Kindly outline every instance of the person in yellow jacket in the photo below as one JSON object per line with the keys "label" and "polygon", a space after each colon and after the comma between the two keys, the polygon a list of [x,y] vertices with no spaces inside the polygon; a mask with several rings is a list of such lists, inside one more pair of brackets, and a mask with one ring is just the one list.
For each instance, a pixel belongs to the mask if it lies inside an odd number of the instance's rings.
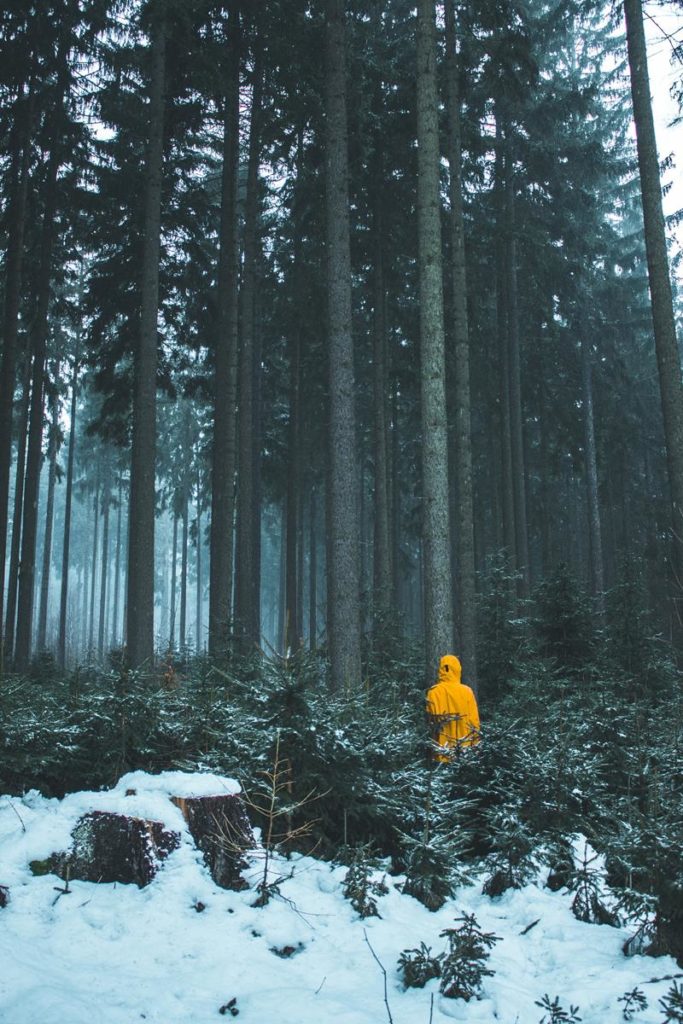
{"label": "person in yellow jacket", "polygon": [[428,690],[426,700],[426,708],[431,726],[432,738],[439,748],[435,754],[435,759],[442,762],[450,761],[453,752],[462,747],[471,747],[479,742],[480,719],[476,699],[473,690],[461,681],[462,670],[460,661],[456,656],[449,654],[441,658],[437,683]]}

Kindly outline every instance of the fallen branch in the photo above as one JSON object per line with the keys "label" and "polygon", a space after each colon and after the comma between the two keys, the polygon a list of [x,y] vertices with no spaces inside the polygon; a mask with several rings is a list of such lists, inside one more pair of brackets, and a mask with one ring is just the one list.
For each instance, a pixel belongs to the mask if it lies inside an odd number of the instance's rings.
{"label": "fallen branch", "polygon": [[366,931],[364,929],[364,935],[365,941],[369,948],[374,959],[381,969],[384,979],[384,1001],[389,1020],[389,1024],[393,1024],[393,1020],[390,1009],[388,998],[388,987],[387,974],[386,970],[376,954],[368,938]]}

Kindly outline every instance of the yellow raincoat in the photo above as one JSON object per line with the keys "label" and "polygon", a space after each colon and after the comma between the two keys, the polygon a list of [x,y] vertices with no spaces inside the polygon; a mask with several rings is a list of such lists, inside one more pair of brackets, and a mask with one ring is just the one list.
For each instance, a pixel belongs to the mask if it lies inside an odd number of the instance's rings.
{"label": "yellow raincoat", "polygon": [[446,655],[441,659],[437,683],[427,691],[426,709],[433,727],[432,734],[435,741],[444,752],[436,752],[436,759],[440,761],[449,761],[452,750],[462,747],[469,747],[479,742],[479,734],[480,722],[476,698],[471,688],[461,682],[461,664],[458,658],[453,655]]}

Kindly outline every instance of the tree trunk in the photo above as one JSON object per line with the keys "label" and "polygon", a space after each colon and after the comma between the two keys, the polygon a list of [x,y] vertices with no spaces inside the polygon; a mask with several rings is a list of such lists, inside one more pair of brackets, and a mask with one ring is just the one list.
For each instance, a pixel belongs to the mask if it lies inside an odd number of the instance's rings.
{"label": "tree trunk", "polygon": [[173,528],[171,558],[170,606],[169,619],[169,649],[173,650],[175,643],[176,598],[177,584],[176,586],[177,572],[177,546],[178,524],[178,517],[174,510],[173,517]]}
{"label": "tree trunk", "polygon": [[[48,462],[49,468],[42,566],[37,643],[37,649],[43,652],[46,648],[47,614],[52,553],[52,543],[54,516],[54,504],[57,462],[59,422],[59,399],[56,393],[53,398],[53,411],[48,448]],[[56,379],[60,378],[58,365],[56,371]]]}
{"label": "tree trunk", "polygon": [[457,493],[456,515],[457,525],[457,559],[459,570],[459,596],[461,655],[464,677],[468,684],[477,691],[476,644],[476,607],[473,494],[470,399],[470,369],[464,222],[462,196],[459,61],[457,56],[455,14],[453,0],[446,0],[447,85],[448,91],[448,155],[450,168],[451,242],[452,255],[453,323],[455,350],[455,422]]}
{"label": "tree trunk", "polygon": [[24,375],[20,422],[17,437],[17,458],[15,470],[15,488],[12,525],[12,535],[8,581],[5,635],[6,650],[9,658],[13,651],[15,634],[19,568],[21,545],[21,531],[23,516],[23,504],[27,442],[27,434],[30,405],[30,370],[31,360],[27,359]]}
{"label": "tree trunk", "polygon": [[514,174],[512,156],[512,142],[508,140],[506,164],[506,236],[507,308],[511,441],[515,532],[516,568],[520,575],[519,584],[520,596],[528,595],[530,581],[523,425],[518,307],[516,227],[515,219]]}
{"label": "tree trunk", "polygon": [[152,667],[154,655],[154,577],[156,422],[157,328],[159,298],[159,276],[164,130],[164,99],[166,64],[166,10],[163,1],[151,29],[151,74],[149,94],[148,146],[146,154],[140,322],[138,345],[135,353],[129,521],[127,596],[127,662],[131,668]]}
{"label": "tree trunk", "polygon": [[585,454],[585,467],[588,510],[592,591],[596,602],[596,608],[600,618],[604,617],[605,610],[604,597],[604,578],[602,536],[599,504],[597,460],[593,400],[591,359],[589,343],[583,335],[581,341],[582,393],[582,402]]}
{"label": "tree trunk", "polygon": [[6,216],[7,247],[5,261],[5,285],[2,358],[0,365],[0,677],[3,671],[5,651],[11,656],[11,641],[6,648],[3,634],[4,614],[5,569],[8,527],[9,486],[12,455],[12,433],[23,256],[31,130],[34,112],[34,90],[32,77],[27,98],[21,89],[15,105],[14,127],[11,136],[10,192]]}
{"label": "tree trunk", "polygon": [[103,531],[101,553],[99,622],[98,635],[98,660],[103,661],[105,647],[105,627],[108,587],[109,541],[110,504],[110,494],[109,473],[108,470],[103,495]]}
{"label": "tree trunk", "polygon": [[246,651],[251,650],[260,642],[260,580],[256,568],[258,541],[257,532],[260,528],[260,510],[257,499],[256,477],[258,470],[260,440],[256,430],[255,401],[260,375],[260,364],[255,358],[256,279],[258,266],[260,202],[259,166],[261,151],[260,128],[262,91],[261,46],[257,23],[256,51],[254,57],[253,83],[245,211],[243,284],[242,289],[239,409],[239,450],[237,516],[238,541],[236,555],[236,618]]}
{"label": "tree trunk", "polygon": [[91,657],[94,650],[95,595],[96,593],[97,573],[97,560],[98,554],[99,532],[100,500],[100,483],[99,466],[93,504],[94,514],[94,523],[92,557],[92,573],[90,581],[90,594],[89,613],[88,652]]}
{"label": "tree trunk", "polygon": [[237,194],[239,153],[240,16],[237,2],[233,1],[230,7],[230,36],[225,87],[225,106],[219,264],[217,277],[218,297],[218,316],[215,358],[214,397],[214,425],[210,543],[209,611],[209,653],[215,657],[226,653],[230,633],[231,606],[233,577],[233,525],[235,498],[236,433],[236,394],[238,315],[239,249]]}
{"label": "tree trunk", "polygon": [[327,573],[328,585],[328,604],[327,617],[332,689],[355,691],[361,684],[360,576],[358,474],[356,446],[355,397],[353,357],[346,89],[345,26],[343,0],[326,0],[326,80],[325,84],[327,247],[329,421],[328,521],[330,526]]}
{"label": "tree trunk", "polygon": [[196,651],[198,655],[202,653],[203,647],[203,629],[202,616],[203,594],[203,569],[202,548],[203,544],[202,525],[202,488],[201,471],[199,461],[199,452],[198,450],[197,471],[196,534],[196,576],[197,580],[196,601]]}
{"label": "tree trunk", "polygon": [[186,641],[187,602],[188,538],[188,496],[186,491],[183,497],[181,550],[180,610],[179,635],[179,648],[182,654]]}
{"label": "tree trunk", "polygon": [[[633,107],[640,174],[645,236],[655,344],[658,366],[671,496],[676,592],[680,595],[683,579],[683,389],[673,310],[672,292],[668,261],[655,130],[652,111],[642,6],[641,0],[625,0],[624,4]],[[680,596],[676,602],[677,608],[681,603]]]}
{"label": "tree trunk", "polygon": [[438,110],[436,80],[436,49],[434,0],[418,0],[417,43],[418,217],[419,287],[420,315],[422,446],[422,517],[426,679],[433,682],[440,657],[453,649],[452,582],[449,542],[448,453],[446,409],[444,325],[440,210]]}
{"label": "tree trunk", "polygon": [[496,170],[495,175],[497,228],[496,283],[497,330],[499,354],[499,382],[501,441],[503,533],[505,553],[511,569],[517,569],[514,489],[513,480],[510,385],[510,365],[508,327],[508,293],[506,271],[506,255],[504,241],[506,233],[505,218],[505,177],[502,121],[497,117],[496,130]]}
{"label": "tree trunk", "polygon": [[26,668],[30,657],[34,602],[34,586],[40,474],[42,459],[44,376],[49,328],[48,313],[51,290],[52,260],[57,221],[58,175],[63,149],[64,110],[69,71],[67,61],[70,36],[68,20],[65,16],[60,38],[58,60],[58,79],[55,101],[50,120],[50,152],[45,181],[43,215],[40,245],[40,256],[35,303],[35,316],[32,332],[33,368],[26,474],[24,490],[20,564],[19,573],[15,659],[16,668],[20,671]]}
{"label": "tree trunk", "polygon": [[373,430],[374,474],[373,582],[375,614],[376,620],[381,622],[388,617],[393,606],[390,530],[387,411],[387,350],[386,289],[384,269],[384,216],[382,196],[380,190],[384,181],[381,158],[378,151],[376,168],[378,191],[375,198],[373,231],[375,235],[374,300],[373,329],[373,394],[374,416]]}
{"label": "tree trunk", "polygon": [[77,356],[74,361],[71,390],[72,390],[69,441],[65,501],[60,598],[60,608],[58,650],[58,660],[61,667],[66,665],[66,632],[68,597],[68,584],[70,564],[70,548],[75,447],[76,439],[76,431],[78,376],[79,361]]}
{"label": "tree trunk", "polygon": [[118,634],[119,622],[120,579],[121,567],[122,527],[122,481],[119,475],[118,486],[117,513],[114,580],[113,593],[113,604],[111,638],[111,644],[114,648],[118,646],[119,640]]}
{"label": "tree trunk", "polygon": [[311,487],[309,505],[309,647],[314,652],[317,648],[317,574],[318,570],[317,557],[317,513],[316,490],[315,485]]}

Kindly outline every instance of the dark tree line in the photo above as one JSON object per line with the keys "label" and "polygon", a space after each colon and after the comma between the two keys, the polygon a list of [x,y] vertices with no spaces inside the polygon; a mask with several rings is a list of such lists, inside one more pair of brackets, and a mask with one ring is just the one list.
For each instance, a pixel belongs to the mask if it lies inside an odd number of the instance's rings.
{"label": "dark tree line", "polygon": [[679,626],[683,484],[683,395],[640,4],[529,3],[393,2],[152,0],[57,0],[37,5],[11,0],[0,13],[0,177],[3,327],[0,372],[0,607],[4,661],[23,671],[34,653],[51,648],[62,664],[122,646],[131,668],[150,668],[161,652],[191,646],[218,658],[270,644],[282,651],[326,645],[335,690],[359,688],[366,644],[376,650],[409,633],[424,639],[427,677],[441,653],[457,647],[471,683],[477,681],[477,575],[501,557],[520,603],[562,561],[587,582],[599,622],[625,562],[642,564],[648,599],[659,629],[675,636]]}

